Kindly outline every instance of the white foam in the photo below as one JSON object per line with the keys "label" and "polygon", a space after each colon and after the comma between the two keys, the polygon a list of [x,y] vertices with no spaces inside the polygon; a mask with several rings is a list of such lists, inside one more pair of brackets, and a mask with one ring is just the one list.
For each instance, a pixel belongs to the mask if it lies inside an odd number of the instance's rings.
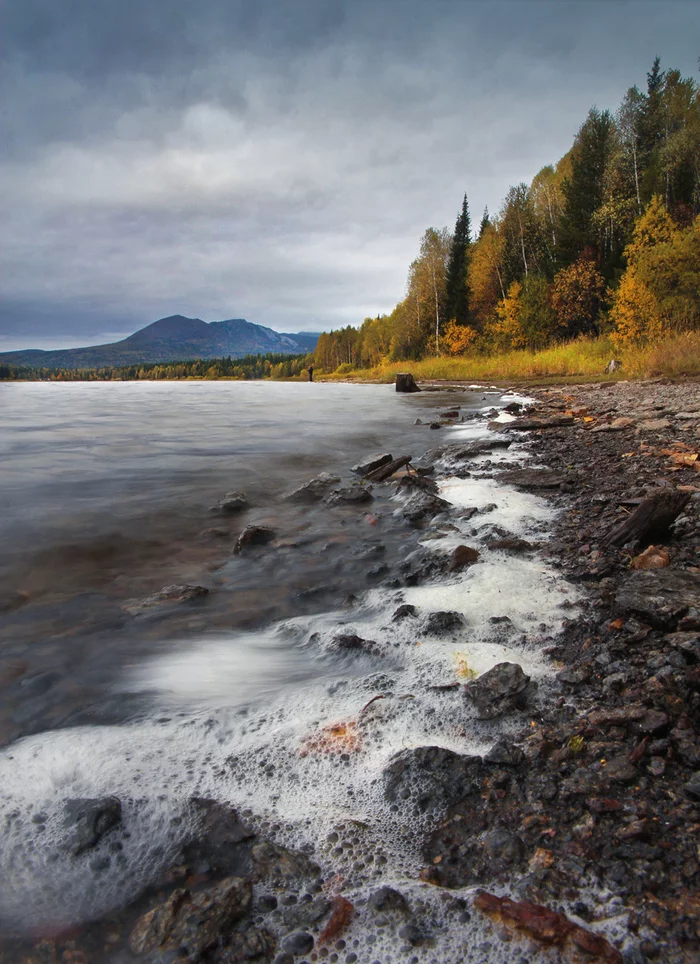
{"label": "white foam", "polygon": [[[394,812],[383,796],[382,772],[395,752],[411,747],[439,745],[460,753],[483,754],[503,730],[523,723],[518,717],[504,723],[479,723],[461,691],[437,692],[429,687],[456,681],[465,670],[480,674],[502,660],[517,662],[535,679],[548,673],[535,640],[539,633],[556,631],[566,586],[540,559],[515,557],[482,548],[482,560],[463,574],[442,582],[391,592],[370,590],[354,609],[285,621],[264,631],[191,640],[138,668],[123,688],[158,692],[153,718],[134,725],[56,731],[22,741],[0,754],[0,821],[7,827],[1,861],[0,917],[18,926],[61,925],[103,914],[128,902],[146,883],[171,864],[191,829],[186,804],[191,795],[211,797],[248,809],[289,846],[313,845],[325,875],[340,873],[346,878],[345,893],[360,910],[346,935],[346,953],[356,953],[360,962],[404,960],[406,948],[393,929],[372,926],[362,908],[370,890],[391,881],[417,905],[436,942],[410,951],[417,960],[455,964],[464,960],[494,964],[514,960],[486,922],[458,923],[448,906],[454,895],[415,882],[421,866],[420,841],[429,819],[421,815]],[[458,531],[428,543],[434,551],[448,551],[453,544],[496,524],[525,537],[547,530],[554,512],[538,497],[506,488],[489,479],[444,480],[439,491],[456,506],[497,507],[460,525]],[[64,800],[117,795],[124,805],[123,824],[91,854],[70,858],[65,850]],[[328,642],[340,632],[376,641],[375,652],[328,660]],[[423,617],[437,609],[462,612],[466,625],[452,636],[430,637]],[[351,723],[353,743],[346,752],[319,752],[319,742],[330,723]],[[393,609],[403,601],[419,607],[421,618],[392,622]],[[111,858],[107,870],[90,867],[95,856]],[[331,832],[339,833],[340,844],[325,840]],[[507,617],[511,622],[491,623],[492,616]],[[382,696],[360,713],[374,696]]]}

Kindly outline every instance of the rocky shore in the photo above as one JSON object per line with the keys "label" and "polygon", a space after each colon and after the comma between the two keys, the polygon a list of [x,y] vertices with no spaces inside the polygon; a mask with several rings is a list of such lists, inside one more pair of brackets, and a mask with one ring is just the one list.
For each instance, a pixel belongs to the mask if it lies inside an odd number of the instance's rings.
{"label": "rocky shore", "polygon": [[[477,677],[467,666],[458,680],[436,685],[446,721],[464,716],[493,737],[484,755],[465,755],[432,744],[403,750],[391,757],[381,776],[381,796],[417,842],[420,867],[412,880],[382,879],[387,859],[375,839],[367,856],[368,827],[357,821],[338,822],[328,837],[296,850],[280,844],[280,828],[214,800],[192,796],[180,818],[190,828],[177,862],[130,907],[86,928],[33,942],[0,944],[1,964],[85,964],[105,960],[213,964],[252,961],[293,964],[445,961],[439,935],[468,934],[471,961],[563,961],[691,964],[700,954],[699,850],[700,808],[700,470],[700,385],[657,382],[604,384],[537,391],[527,408],[513,400],[510,421],[493,420],[489,438],[440,446],[427,425],[416,425],[424,446],[437,445],[411,468],[386,458],[357,466],[355,486],[323,475],[290,495],[294,502],[363,507],[385,485],[401,500],[404,523],[428,537],[455,529],[449,520],[488,510],[453,508],[441,495],[441,476],[488,479],[546,498],[558,511],[547,538],[535,543],[495,525],[476,547],[460,544],[448,553],[425,553],[384,576],[386,588],[396,591],[473,566],[488,552],[533,558],[538,550],[560,578],[580,590],[579,600],[561,605],[561,626],[543,626],[539,641],[550,670],[537,685],[515,661],[502,661]],[[95,861],[119,855],[122,802],[111,798],[67,801],[63,815],[72,856]],[[303,745],[302,754],[334,755],[342,768],[370,734],[376,708],[421,694],[396,696],[377,674],[359,717],[341,726],[324,728]],[[423,612],[405,601],[392,614],[396,626],[420,620],[422,637],[459,635],[464,622],[458,612]],[[383,658],[383,643],[344,631],[334,636],[329,652]],[[243,528],[239,551],[265,551],[270,540]],[[459,406],[437,415],[429,428],[456,424],[461,418]],[[514,442],[518,449],[517,464],[502,456]],[[508,619],[493,612],[494,628]]]}

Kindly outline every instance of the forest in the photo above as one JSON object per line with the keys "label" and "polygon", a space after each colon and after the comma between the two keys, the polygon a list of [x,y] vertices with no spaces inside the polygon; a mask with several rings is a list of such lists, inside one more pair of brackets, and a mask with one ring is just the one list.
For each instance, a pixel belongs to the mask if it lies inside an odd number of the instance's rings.
{"label": "forest", "polygon": [[614,349],[641,347],[700,329],[700,90],[696,81],[673,69],[663,70],[658,57],[649,71],[645,91],[631,86],[615,114],[593,106],[582,124],[569,151],[555,164],[543,167],[530,182],[510,187],[497,215],[485,210],[474,232],[466,194],[453,229],[429,227],[422,236],[418,255],[409,268],[405,296],[390,314],[365,319],[361,326],[322,333],[313,358],[318,371],[342,375],[391,363],[437,356],[495,356],[519,350],[538,351],[583,337],[607,336]]}
{"label": "forest", "polygon": [[218,360],[202,359],[190,361],[146,364],[132,366],[76,369],[34,368],[0,364],[0,380],[101,381],[179,379],[208,379],[229,378],[246,380],[267,378],[280,379],[308,378],[308,365],[313,363],[313,353],[293,356],[282,353],[269,353],[262,355],[250,355],[233,359],[229,356]]}

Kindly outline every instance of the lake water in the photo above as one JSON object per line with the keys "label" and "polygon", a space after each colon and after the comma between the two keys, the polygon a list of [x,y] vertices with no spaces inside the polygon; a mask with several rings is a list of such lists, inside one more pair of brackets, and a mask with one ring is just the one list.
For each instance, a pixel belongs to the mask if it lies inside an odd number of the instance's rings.
{"label": "lake water", "polygon": [[[120,909],[177,858],[191,796],[211,797],[249,810],[260,826],[288,845],[313,848],[325,871],[344,875],[350,897],[379,882],[400,881],[403,889],[416,887],[421,826],[390,809],[381,795],[381,772],[393,754],[404,747],[437,744],[461,752],[483,752],[494,738],[492,729],[465,715],[464,701],[429,688],[456,680],[465,666],[477,674],[508,658],[537,678],[546,674],[540,656],[542,634],[555,631],[561,604],[575,598],[541,559],[490,553],[465,574],[433,579],[415,576],[434,554],[447,553],[459,543],[482,545],[495,525],[519,535],[543,537],[553,513],[544,503],[483,477],[456,478],[443,466],[442,495],[458,509],[477,508],[477,516],[458,512],[427,531],[406,522],[394,485],[376,486],[367,506],[302,506],[284,501],[284,494],[324,470],[350,481],[352,464],[377,450],[417,457],[439,443],[487,434],[483,412],[502,402],[498,392],[397,396],[390,386],[208,382],[140,383],[23,383],[0,385],[0,573],[2,577],[0,689],[0,822],[7,828],[0,856],[0,925],[7,933],[56,930]],[[125,835],[117,855],[66,857],[62,811],[66,800],[111,795],[122,799]],[[183,605],[139,609],[139,599],[176,582],[207,586],[207,599]],[[236,534],[245,523],[267,523],[277,536],[271,545],[236,556],[230,554]],[[319,736],[337,722],[351,722],[352,754],[316,752]],[[426,635],[424,617],[445,609],[463,614],[464,628],[445,636]],[[230,490],[246,493],[251,505],[241,516],[221,517],[209,508]],[[464,421],[435,433],[425,423],[457,403]],[[320,843],[350,822],[356,842],[345,850]],[[338,633],[374,641],[360,653],[337,652]],[[440,961],[462,960],[464,950],[445,932]],[[395,622],[391,616],[401,604],[415,605],[419,617]],[[394,960],[395,948],[385,948],[383,961]],[[363,706],[377,699],[357,727]],[[517,444],[506,458],[519,459]]]}

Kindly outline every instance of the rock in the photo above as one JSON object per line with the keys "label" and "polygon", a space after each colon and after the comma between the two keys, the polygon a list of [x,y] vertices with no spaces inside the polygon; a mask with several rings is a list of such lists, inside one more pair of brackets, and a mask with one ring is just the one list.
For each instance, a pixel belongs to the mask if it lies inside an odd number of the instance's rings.
{"label": "rock", "polygon": [[275,538],[275,532],[269,526],[263,525],[247,525],[239,535],[234,546],[233,553],[237,555],[243,551],[252,548],[264,546],[270,542]]}
{"label": "rock", "polygon": [[419,392],[420,390],[411,373],[397,373],[396,378],[396,392],[407,393],[412,393]]}
{"label": "rock", "polygon": [[624,784],[631,783],[638,779],[639,775],[635,767],[630,761],[628,755],[622,755],[607,761],[604,772],[605,777],[610,781]]}
{"label": "rock", "polygon": [[488,453],[498,450],[504,450],[510,447],[511,441],[505,438],[486,438],[475,440],[465,444],[457,444],[446,447],[440,451],[441,456],[452,460],[464,461],[473,459],[477,455]]}
{"label": "rock", "polygon": [[427,495],[414,497],[407,503],[402,512],[403,517],[409,522],[416,525],[441,513],[451,509],[451,504],[445,500],[438,497]]}
{"label": "rock", "polygon": [[451,554],[447,569],[448,572],[451,572],[462,569],[471,565],[478,561],[480,554],[476,549],[464,545],[460,545],[455,548]]}
{"label": "rock", "polygon": [[319,898],[305,903],[299,903],[288,908],[282,914],[285,925],[292,927],[311,927],[329,915],[332,909],[332,905],[330,901],[324,898]]}
{"label": "rock", "polygon": [[295,956],[307,954],[313,949],[314,943],[314,939],[310,934],[303,932],[299,932],[286,937],[282,942],[282,949],[286,952]]}
{"label": "rock", "polygon": [[279,880],[290,879],[307,879],[316,877],[320,872],[320,868],[306,855],[286,848],[268,841],[263,841],[254,845],[251,851],[253,867],[258,878]]}
{"label": "rock", "polygon": [[365,459],[352,467],[352,472],[362,476],[369,474],[393,461],[393,456],[387,452],[382,454],[376,454]]}
{"label": "rock", "polygon": [[438,422],[431,422],[429,426],[430,429],[434,430],[438,430],[442,427],[440,423]]}
{"label": "rock", "polygon": [[141,600],[130,603],[124,606],[125,611],[133,615],[137,615],[143,612],[153,609],[170,605],[176,605],[194,601],[201,600],[209,594],[209,589],[204,586],[183,584],[184,585],[171,585]]}
{"label": "rock", "polygon": [[692,572],[667,569],[635,572],[624,580],[617,594],[614,609],[616,615],[626,615],[632,613],[643,622],[657,628],[671,628],[691,608],[700,608],[700,575]]}
{"label": "rock", "polygon": [[286,501],[301,504],[312,504],[320,501],[327,495],[330,488],[340,482],[340,478],[326,473],[323,473],[297,488],[284,497]]}
{"label": "rock", "polygon": [[484,757],[485,763],[503,766],[518,766],[525,762],[526,758],[525,754],[521,749],[504,738],[500,738],[491,748]]}
{"label": "rock", "polygon": [[460,417],[460,413],[458,409],[454,409],[440,413],[440,418],[452,420],[453,419],[457,419]]}
{"label": "rock", "polygon": [[441,747],[429,746],[400,751],[392,757],[383,774],[385,798],[391,803],[398,803],[402,809],[408,801],[418,813],[425,813],[444,808],[469,795],[480,792],[482,782],[483,766],[480,757],[460,755]]}
{"label": "rock", "polygon": [[670,565],[670,557],[668,551],[665,547],[658,547],[651,545],[643,552],[632,559],[630,564],[631,568],[639,570],[644,570],[665,568]]}
{"label": "rock", "polygon": [[500,473],[498,480],[522,489],[531,490],[558,489],[566,477],[561,473],[544,469],[523,469],[521,470],[510,470]]}
{"label": "rock", "polygon": [[249,503],[247,498],[244,494],[236,492],[229,492],[217,503],[209,509],[210,511],[222,514],[234,514],[239,512],[248,507]]}
{"label": "rock", "polygon": [[599,423],[590,430],[594,433],[614,432],[622,431],[628,428],[633,427],[635,423],[633,419],[628,417],[618,417],[607,423]]}
{"label": "rock", "polygon": [[566,667],[557,674],[557,679],[562,682],[576,686],[587,682],[593,677],[593,670],[591,662],[585,664]]}
{"label": "rock", "polygon": [[367,905],[374,911],[382,912],[389,911],[409,912],[409,906],[404,896],[398,891],[388,886],[383,886],[371,894]]}
{"label": "rock", "polygon": [[503,662],[495,666],[477,679],[465,684],[466,695],[475,704],[477,719],[492,719],[510,712],[524,704],[530,677],[526,675],[518,664]]}
{"label": "rock", "polygon": [[543,418],[533,417],[523,417],[507,423],[500,423],[498,427],[503,430],[532,431],[560,427],[566,427],[574,424],[574,419],[573,415],[562,414]]}
{"label": "rock", "polygon": [[121,801],[115,795],[96,799],[69,799],[64,802],[64,825],[71,830],[66,846],[73,857],[77,856],[95,847],[108,832],[122,823],[122,808]]}
{"label": "rock", "polygon": [[249,872],[250,864],[250,846],[245,846],[246,842],[255,838],[255,833],[241,821],[236,811],[229,806],[214,800],[202,798],[191,798],[190,807],[197,824],[197,837],[183,848],[183,854],[188,864],[193,865],[204,863],[209,869],[223,873],[241,875]]}
{"label": "rock", "polygon": [[685,795],[694,800],[700,800],[700,771],[698,771],[684,784],[683,788]]}
{"label": "rock", "polygon": [[337,489],[326,496],[325,501],[329,506],[350,505],[354,505],[365,504],[372,501],[373,497],[370,490],[360,485],[352,485]]}
{"label": "rock", "polygon": [[368,640],[354,634],[339,634],[332,639],[327,648],[327,651],[333,653],[367,653],[374,656],[381,655],[383,651],[377,642],[373,640]]}
{"label": "rock", "polygon": [[464,624],[464,618],[460,613],[453,611],[437,611],[429,614],[426,620],[424,632],[430,635],[454,634],[463,628]]}
{"label": "rock", "polygon": [[622,964],[622,955],[605,938],[586,930],[568,919],[562,914],[527,901],[515,902],[507,897],[499,897],[480,890],[474,900],[474,907],[483,913],[502,924],[509,930],[523,933],[532,939],[543,945],[561,947],[568,945],[575,955],[579,950],[602,964]]}
{"label": "rock", "polygon": [[638,426],[640,430],[647,431],[660,431],[671,427],[671,421],[667,418],[662,418],[658,419],[651,419],[640,421]]}
{"label": "rock", "polygon": [[395,610],[392,616],[392,621],[397,622],[409,617],[413,618],[417,617],[418,612],[415,606],[408,604],[403,604]]}
{"label": "rock", "polygon": [[426,476],[433,475],[435,471],[435,467],[433,463],[427,460],[421,459],[411,461],[411,467],[419,476]]}
{"label": "rock", "polygon": [[520,402],[513,401],[504,406],[504,411],[509,414],[518,415],[522,410],[522,406]]}
{"label": "rock", "polygon": [[194,893],[181,888],[173,891],[165,902],[158,905],[138,920],[130,935],[129,946],[133,953],[139,955],[156,952],[177,951],[185,955],[184,959],[194,962],[199,960],[201,955],[226,938],[232,925],[248,913],[252,902],[252,886],[249,881],[236,877],[229,877]]}
{"label": "rock", "polygon": [[529,542],[516,536],[507,536],[507,537],[491,540],[486,543],[487,547],[491,550],[511,552],[517,554],[534,550],[535,547]]}
{"label": "rock", "polygon": [[431,495],[437,495],[439,490],[437,483],[431,479],[418,475],[407,475],[400,479],[397,488],[397,492],[406,492],[411,493],[416,492],[427,493]]}

